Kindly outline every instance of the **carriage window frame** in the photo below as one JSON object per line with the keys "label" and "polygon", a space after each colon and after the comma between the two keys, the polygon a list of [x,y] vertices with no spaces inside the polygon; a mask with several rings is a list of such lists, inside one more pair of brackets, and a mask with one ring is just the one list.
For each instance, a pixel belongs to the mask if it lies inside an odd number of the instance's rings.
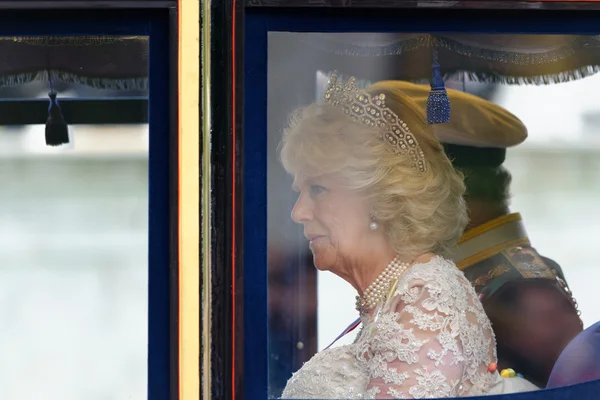
{"label": "carriage window frame", "polygon": [[[66,113],[75,112],[71,124],[148,124],[149,140],[148,169],[149,190],[148,197],[148,252],[147,399],[152,400],[177,399],[198,399],[200,389],[199,334],[199,199],[199,77],[200,73],[199,50],[199,5],[175,0],[81,2],[63,1],[12,1],[0,0],[1,20],[0,35],[5,36],[147,36],[149,40],[148,72],[149,92],[147,97],[127,98],[63,99],[60,103]],[[39,111],[47,108],[47,99],[0,100],[0,107],[10,111],[0,116],[0,125],[29,125],[45,123]],[[183,73],[189,77],[183,85],[179,78]],[[184,201],[178,194],[183,192],[189,195]],[[181,221],[198,221],[184,225]],[[188,305],[185,310],[179,309],[182,304]],[[186,162],[186,168],[181,168],[181,162]],[[180,287],[180,276],[185,283]]]}
{"label": "carriage window frame", "polygon": [[[394,32],[397,26],[403,26],[402,32],[511,33],[559,33],[600,34],[600,4],[563,2],[531,2],[512,5],[490,1],[478,2],[482,7],[475,10],[473,2],[459,1],[450,6],[431,7],[411,1],[401,2],[368,1],[359,6],[341,6],[340,2],[324,1],[319,7],[302,0],[280,1],[246,0],[220,7],[215,3],[205,8],[210,16],[212,30],[209,38],[212,76],[203,78],[204,84],[212,86],[210,97],[213,107],[207,109],[212,119],[211,129],[226,133],[213,136],[213,151],[202,153],[211,160],[213,189],[210,206],[202,210],[216,216],[209,224],[212,229],[210,266],[205,265],[212,275],[212,281],[203,283],[211,292],[209,305],[204,305],[218,322],[207,339],[212,353],[206,358],[219,378],[203,388],[203,393],[239,399],[268,398],[267,236],[266,146],[267,118],[267,36],[269,31],[294,32]],[[547,398],[551,391],[571,390],[575,393],[585,394],[600,387],[600,380],[567,389],[563,388],[533,392],[526,398],[537,399]],[[552,14],[539,9],[572,10]],[[230,107],[218,107],[216,101],[226,102]],[[218,282],[218,286],[207,284]]]}

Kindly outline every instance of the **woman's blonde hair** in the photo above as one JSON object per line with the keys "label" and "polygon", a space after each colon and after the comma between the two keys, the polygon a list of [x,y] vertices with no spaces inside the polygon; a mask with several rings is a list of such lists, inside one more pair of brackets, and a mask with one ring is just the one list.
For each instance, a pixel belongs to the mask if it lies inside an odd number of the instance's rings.
{"label": "woman's blonde hair", "polygon": [[442,147],[427,124],[424,112],[405,94],[397,86],[396,81],[383,81],[373,85],[366,90],[372,95],[385,94],[387,107],[408,125],[422,149],[426,160],[427,170],[424,174],[418,172],[409,156],[394,153],[390,144],[382,140],[377,129],[355,122],[341,111],[330,105],[313,104],[295,111],[284,134],[280,149],[280,155],[283,166],[292,175],[299,174],[306,177],[314,177],[325,174],[332,174],[340,179],[351,189],[366,195],[371,207],[371,213],[377,222],[383,226],[393,248],[399,255],[414,256],[431,251],[444,256],[461,236],[468,220],[463,196],[465,189],[462,175],[453,168]]}

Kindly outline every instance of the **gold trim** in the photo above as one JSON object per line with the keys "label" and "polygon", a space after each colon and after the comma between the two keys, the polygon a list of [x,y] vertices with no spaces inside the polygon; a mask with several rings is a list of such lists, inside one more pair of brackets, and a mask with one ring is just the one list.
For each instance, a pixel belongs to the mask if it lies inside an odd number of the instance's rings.
{"label": "gold trim", "polygon": [[466,231],[457,243],[457,245],[461,244],[485,233],[498,227],[508,223],[522,220],[520,213],[512,213],[492,220]]}
{"label": "gold trim", "polygon": [[[211,149],[210,145],[211,111],[210,92],[211,77],[210,73],[211,67],[211,35],[210,22],[211,0],[200,1],[202,6],[201,19],[201,39],[202,47],[201,60],[202,68],[201,72],[202,76],[202,169],[201,173],[202,191],[201,215],[202,233],[202,336],[201,358],[202,368],[202,398],[206,400],[211,399],[211,272],[211,204],[210,200],[211,186]],[[197,397],[189,400],[197,400]]]}
{"label": "gold trim", "polygon": [[489,281],[502,275],[511,269],[505,264],[501,264],[496,266],[490,270],[485,274],[478,277],[472,281],[472,285],[476,288],[479,287],[483,287],[487,285]]}
{"label": "gold trim", "polygon": [[521,239],[510,240],[484,250],[462,260],[456,263],[458,268],[461,270],[464,270],[472,265],[480,262],[495,255],[508,248],[519,246],[529,246],[530,242],[528,238],[519,238]]}
{"label": "gold trim", "polygon": [[200,28],[200,14],[199,1],[179,0],[178,86],[179,104],[179,269],[179,400],[198,400],[200,396],[200,366],[198,361],[200,357],[200,264],[199,259],[200,243],[199,211],[200,207],[199,166],[200,161],[198,136],[200,131],[199,105],[200,65],[200,46],[199,42]]}

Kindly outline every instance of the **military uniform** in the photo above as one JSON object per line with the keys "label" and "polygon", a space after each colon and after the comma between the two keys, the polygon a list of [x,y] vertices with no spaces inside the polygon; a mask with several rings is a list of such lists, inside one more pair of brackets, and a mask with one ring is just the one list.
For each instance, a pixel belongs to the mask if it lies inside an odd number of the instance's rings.
{"label": "military uniform", "polygon": [[463,271],[478,293],[496,334],[498,357],[500,368],[512,368],[522,373],[525,378],[539,387],[545,387],[554,365],[564,348],[583,328],[576,302],[567,284],[562,270],[556,262],[539,254],[532,246],[524,227],[520,214],[512,213],[492,220],[467,231],[453,250],[452,255],[458,267]]}
{"label": "military uniform", "polygon": [[461,269],[472,284],[482,300],[490,297],[506,284],[512,281],[527,279],[538,279],[547,280],[563,295],[567,298],[577,312],[577,304],[568,287],[561,267],[551,259],[542,256],[532,247],[519,213],[513,213],[489,221],[465,232],[451,253],[456,265]]}
{"label": "military uniform", "polygon": [[[451,257],[474,286],[493,325],[497,337],[499,363],[512,363],[501,367],[518,368],[527,379],[539,386],[545,386],[552,367],[563,348],[583,328],[575,300],[568,287],[561,267],[554,261],[540,255],[532,246],[519,213],[510,213],[487,221],[466,231],[453,249]],[[504,163],[507,148],[521,143],[527,138],[527,129],[518,118],[504,109],[484,99],[459,91],[447,89],[452,108],[451,122],[431,127],[444,146],[446,152],[456,169],[484,167],[498,168]],[[405,92],[425,109],[429,90],[428,86],[405,83]],[[534,317],[542,314],[556,317],[555,321],[536,321]],[[517,293],[525,300],[520,303],[515,300]],[[540,290],[546,290],[543,296],[538,296]]]}

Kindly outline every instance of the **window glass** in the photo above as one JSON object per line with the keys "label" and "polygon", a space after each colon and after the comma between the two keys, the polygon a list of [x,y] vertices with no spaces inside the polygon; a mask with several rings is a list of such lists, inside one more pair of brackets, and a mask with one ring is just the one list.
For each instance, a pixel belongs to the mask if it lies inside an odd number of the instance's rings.
{"label": "window glass", "polygon": [[[600,221],[594,207],[600,194],[598,162],[600,118],[594,92],[600,83],[591,55],[577,46],[598,41],[596,36],[491,35],[351,34],[269,32],[268,75],[268,197],[269,395],[278,398],[287,388],[297,395],[323,362],[322,377],[330,390],[336,383],[330,372],[343,367],[340,354],[350,353],[366,337],[360,325],[329,346],[360,314],[355,308],[358,278],[378,255],[363,248],[374,229],[386,229],[386,240],[401,240],[389,231],[391,220],[377,221],[382,212],[375,204],[384,176],[371,177],[356,161],[363,150],[332,146],[326,135],[346,135],[358,147],[367,143],[347,132],[361,121],[323,122],[318,115],[341,105],[331,104],[312,114],[291,114],[296,110],[315,102],[322,105],[333,71],[345,85],[354,76],[353,90],[365,90],[374,84],[386,89],[392,80],[421,86],[417,89],[398,89],[409,106],[418,108],[423,119],[436,115],[426,100],[431,97],[430,77],[439,73],[449,98],[450,120],[436,121],[412,129],[442,142],[445,155],[462,175],[468,220],[443,257],[462,272],[476,295],[475,302],[493,324],[498,346],[498,373],[511,369],[538,388],[545,388],[557,357],[578,333],[600,321],[594,284],[598,279],[595,233]],[[365,210],[347,204],[350,194],[327,203],[323,199],[335,191],[321,182],[332,183],[352,193],[369,193],[362,206],[371,208],[361,229],[349,223]],[[348,390],[366,391],[365,379],[340,383],[338,394],[349,394]],[[305,142],[291,126],[309,136],[322,131],[324,135]],[[317,397],[328,397],[316,383],[311,392]],[[342,375],[348,377],[353,373],[347,364]],[[395,198],[400,208],[408,196]],[[356,182],[358,170],[366,181]],[[410,237],[417,230],[414,226],[406,231]],[[385,266],[375,263],[371,268],[384,270]],[[568,65],[557,61],[570,57]],[[413,201],[428,201],[418,195]],[[407,189],[398,183],[397,191]],[[291,375],[304,370],[291,381]]]}
{"label": "window glass", "polygon": [[[132,115],[147,115],[147,39],[105,38],[101,41],[91,38],[56,39],[48,37],[26,45],[17,38],[0,41],[0,52],[14,49],[0,70],[0,294],[2,299],[0,345],[4,360],[0,368],[0,397],[7,399],[143,399],[147,398],[148,254],[148,119],[134,117],[117,123],[108,116],[108,123],[101,121],[110,102],[129,98]],[[67,144],[49,147],[45,140],[50,90],[55,92],[69,135]],[[26,116],[18,125],[13,124],[6,110]],[[128,61],[132,64],[125,69],[119,60],[125,53],[123,46],[129,49]],[[39,102],[47,103],[40,111]]]}

